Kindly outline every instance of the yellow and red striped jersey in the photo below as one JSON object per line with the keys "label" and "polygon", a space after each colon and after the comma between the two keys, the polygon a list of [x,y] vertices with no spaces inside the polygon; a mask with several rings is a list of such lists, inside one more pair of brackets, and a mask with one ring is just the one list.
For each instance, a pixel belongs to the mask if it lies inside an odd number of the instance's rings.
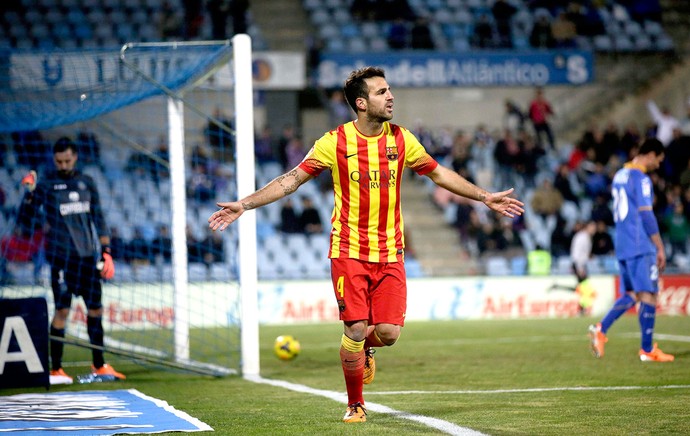
{"label": "yellow and red striped jersey", "polygon": [[438,164],[426,151],[414,135],[407,129],[385,121],[382,133],[372,137],[366,136],[359,132],[353,122],[349,122],[329,132],[317,140],[300,165],[301,169],[313,176],[317,176],[324,170],[329,169],[332,173],[334,188],[334,207],[331,219],[332,226],[329,258],[354,258],[370,262],[396,262],[404,247],[404,226],[401,210],[401,184],[404,166],[423,176],[434,170]]}

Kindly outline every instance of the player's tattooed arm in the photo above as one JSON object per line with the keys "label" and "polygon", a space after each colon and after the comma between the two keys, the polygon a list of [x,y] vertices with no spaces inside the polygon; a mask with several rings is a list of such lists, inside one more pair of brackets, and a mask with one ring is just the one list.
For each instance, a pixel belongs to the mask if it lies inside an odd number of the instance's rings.
{"label": "player's tattooed arm", "polygon": [[244,201],[246,202],[242,202],[242,206],[245,211],[248,210],[250,210],[256,208],[256,206],[253,202],[249,201]]}
{"label": "player's tattooed arm", "polygon": [[296,168],[283,175],[278,177],[276,180],[282,188],[284,194],[287,195],[291,194],[296,191],[299,186],[305,181],[300,178]]}

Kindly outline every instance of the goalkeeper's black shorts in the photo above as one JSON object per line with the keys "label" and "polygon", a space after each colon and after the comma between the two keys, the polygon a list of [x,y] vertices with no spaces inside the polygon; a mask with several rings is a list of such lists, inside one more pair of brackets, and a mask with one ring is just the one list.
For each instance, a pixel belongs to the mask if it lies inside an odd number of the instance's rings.
{"label": "goalkeeper's black shorts", "polygon": [[55,309],[58,310],[71,307],[72,297],[74,295],[82,297],[87,308],[90,309],[100,309],[102,306],[102,287],[100,277],[100,273],[96,267],[96,259],[93,257],[70,257],[66,258],[58,258],[52,259],[51,270],[51,283],[55,304]]}

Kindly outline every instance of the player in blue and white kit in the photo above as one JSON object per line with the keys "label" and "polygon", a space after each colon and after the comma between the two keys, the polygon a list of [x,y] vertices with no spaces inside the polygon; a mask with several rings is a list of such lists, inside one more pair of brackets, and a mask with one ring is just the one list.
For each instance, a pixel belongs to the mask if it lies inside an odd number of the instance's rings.
{"label": "player in blue and white kit", "polygon": [[658,279],[666,264],[665,250],[653,209],[653,188],[651,179],[646,173],[658,169],[665,156],[663,144],[658,139],[648,138],[640,147],[636,156],[615,174],[612,185],[613,209],[615,225],[615,250],[619,265],[621,290],[626,291],[617,301],[600,323],[589,327],[592,351],[595,357],[600,358],[604,356],[604,345],[607,341],[606,333],[613,323],[639,301],[638,314],[641,333],[641,347],[639,355],[641,361],[669,362],[674,360],[674,356],[661,351],[653,341],[653,334],[658,291]]}

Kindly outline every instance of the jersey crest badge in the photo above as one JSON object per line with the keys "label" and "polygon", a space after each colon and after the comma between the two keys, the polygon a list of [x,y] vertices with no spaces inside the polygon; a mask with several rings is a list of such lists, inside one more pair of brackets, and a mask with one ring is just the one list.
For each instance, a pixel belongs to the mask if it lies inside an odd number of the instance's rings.
{"label": "jersey crest badge", "polygon": [[398,159],[398,151],[396,146],[387,146],[386,149],[386,156],[389,161],[394,161]]}

